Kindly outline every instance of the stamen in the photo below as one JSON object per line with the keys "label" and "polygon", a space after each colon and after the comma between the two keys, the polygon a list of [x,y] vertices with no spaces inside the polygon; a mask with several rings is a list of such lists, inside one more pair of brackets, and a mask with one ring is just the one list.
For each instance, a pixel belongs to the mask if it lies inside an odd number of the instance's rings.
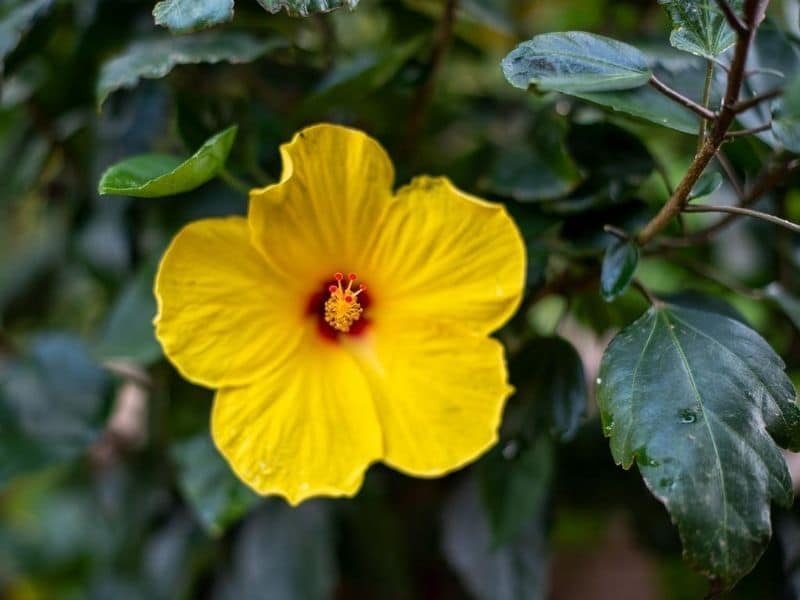
{"label": "stamen", "polygon": [[367,288],[361,283],[356,291],[352,290],[353,283],[358,279],[357,273],[348,273],[348,286],[344,290],[341,283],[344,277],[342,273],[338,272],[333,275],[339,285],[330,285],[328,289],[331,295],[326,301],[324,307],[324,317],[326,322],[335,329],[345,333],[349,331],[352,324],[361,317],[363,310],[356,297]]}

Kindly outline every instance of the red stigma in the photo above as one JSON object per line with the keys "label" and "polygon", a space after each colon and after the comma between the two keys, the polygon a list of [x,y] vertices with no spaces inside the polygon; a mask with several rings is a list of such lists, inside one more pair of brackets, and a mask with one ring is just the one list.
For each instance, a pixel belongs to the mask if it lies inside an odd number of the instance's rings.
{"label": "red stigma", "polygon": [[345,297],[345,302],[350,303],[352,302],[353,298],[353,297],[348,295],[348,296]]}
{"label": "red stigma", "polygon": [[363,284],[360,284],[359,286],[359,290],[362,291],[366,290],[367,288],[367,286]]}
{"label": "red stigma", "polygon": [[348,279],[351,281],[355,281],[357,278],[357,274],[352,272],[350,274],[349,272]]}
{"label": "red stigma", "polygon": [[334,285],[330,285],[329,288],[328,288],[331,293],[333,293],[337,291],[338,287]]}
{"label": "red stigma", "polygon": [[343,273],[339,272],[336,272],[334,275],[335,280],[340,281],[342,280],[344,276]]}

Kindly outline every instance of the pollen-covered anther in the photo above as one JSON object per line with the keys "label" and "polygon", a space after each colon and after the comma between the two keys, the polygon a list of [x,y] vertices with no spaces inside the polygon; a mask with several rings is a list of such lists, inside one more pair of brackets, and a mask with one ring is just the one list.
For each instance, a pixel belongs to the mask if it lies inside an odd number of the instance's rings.
{"label": "pollen-covered anther", "polygon": [[361,316],[363,309],[357,298],[366,288],[364,284],[359,285],[357,290],[353,290],[353,284],[358,278],[357,273],[349,273],[347,277],[348,283],[346,288],[341,285],[344,278],[343,273],[338,272],[333,275],[338,284],[327,287],[331,295],[326,301],[324,307],[324,319],[333,328],[344,333],[348,333],[351,327]]}

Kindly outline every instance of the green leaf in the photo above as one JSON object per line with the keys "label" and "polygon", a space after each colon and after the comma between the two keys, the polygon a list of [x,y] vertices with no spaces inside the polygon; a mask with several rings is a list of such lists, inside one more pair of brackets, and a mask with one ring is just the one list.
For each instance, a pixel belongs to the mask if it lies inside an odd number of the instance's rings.
{"label": "green leaf", "polygon": [[524,142],[504,145],[491,169],[485,185],[491,192],[523,202],[532,202],[555,199],[567,195],[577,187],[582,179],[581,172],[568,152],[565,142],[567,130],[563,120],[550,117],[538,118],[533,126],[536,135],[529,135]]}
{"label": "green leaf", "polygon": [[119,55],[107,62],[102,66],[96,90],[97,105],[99,109],[110,94],[119,89],[135,87],[141,78],[156,79],[163,78],[179,65],[204,63],[213,64],[221,62],[238,63],[251,62],[273,50],[286,45],[282,40],[262,40],[240,32],[213,31],[184,37],[156,37],[151,39],[136,41]]}
{"label": "green leaf", "polygon": [[[673,24],[673,30],[670,37],[670,43],[677,49],[712,60],[736,43],[736,34],[730,27],[724,15],[719,9],[714,0],[659,0],[660,4],[664,6]],[[740,11],[743,4],[742,0],[727,0],[735,12]]]}
{"label": "green leaf", "polygon": [[0,72],[2,72],[2,60],[16,48],[22,38],[32,26],[35,20],[47,11],[53,3],[53,0],[23,0],[19,2],[7,2],[0,10]]}
{"label": "green leaf", "polygon": [[498,547],[510,542],[522,534],[531,521],[541,512],[541,508],[545,503],[550,488],[554,467],[554,455],[552,442],[547,435],[539,435],[532,445],[516,440],[507,441],[502,447],[495,447],[477,466],[481,496],[490,526],[493,547]]}
{"label": "green leaf", "polygon": [[26,356],[0,363],[0,457],[0,487],[5,486],[12,477],[50,465],[74,459],[84,452],[99,436],[107,407],[106,394],[108,381],[104,373],[90,359],[84,346],[76,339],[60,334],[39,335],[33,342],[30,351]]}
{"label": "green leaf", "polygon": [[237,600],[264,596],[277,599],[324,599],[333,597],[336,572],[334,538],[328,505],[325,501],[308,501],[293,509],[280,500],[272,500],[245,521],[234,545],[232,564],[224,570],[221,585],[214,597],[220,600]]}
{"label": "green leaf", "polygon": [[332,70],[319,84],[314,92],[308,96],[299,109],[300,115],[311,115],[329,109],[331,105],[343,104],[351,104],[354,98],[362,97],[388,83],[400,70],[422,47],[425,40],[421,37],[416,37],[404,43],[390,46],[379,53],[371,52],[342,63]]}
{"label": "green leaf", "polygon": [[777,139],[784,148],[794,153],[800,153],[800,77],[796,77],[789,85],[780,101],[775,103],[773,110],[772,131]]}
{"label": "green leaf", "polygon": [[588,405],[588,396],[582,360],[573,346],[561,337],[548,337],[531,340],[511,359],[510,368],[511,380],[517,391],[508,404],[504,417],[503,432],[506,437],[525,440],[530,444],[535,444],[543,431],[562,441],[572,440],[586,413]]}
{"label": "green leaf", "polygon": [[214,26],[232,20],[234,15],[234,0],[162,0],[155,5],[153,12],[156,24],[169,28],[173,33],[183,33]]}
{"label": "green leaf", "polygon": [[204,433],[175,444],[170,448],[170,453],[177,466],[180,489],[202,525],[213,536],[220,536],[228,526],[236,522],[261,500],[258,496],[238,480],[218,452],[208,434]]}
{"label": "green leaf", "polygon": [[688,200],[694,200],[703,198],[711,195],[719,189],[723,182],[723,177],[719,172],[714,171],[703,173],[693,187]]}
{"label": "green leaf", "polygon": [[652,76],[645,55],[633,46],[602,36],[583,32],[566,32],[542,34],[522,43],[503,59],[502,66],[505,77],[515,87],[526,89],[532,86],[540,91],[556,91],[571,94],[586,92],[595,92],[636,88],[646,84]]}
{"label": "green leaf", "polygon": [[467,479],[455,491],[446,505],[443,517],[443,551],[446,559],[473,597],[479,600],[540,600],[546,597],[547,587],[548,549],[543,519],[544,507],[540,506],[538,514],[529,521],[514,541],[496,548],[492,542],[491,533],[486,514],[482,507],[478,485],[474,479]]}
{"label": "green leaf", "polygon": [[697,570],[729,587],[751,570],[768,544],[771,533],[769,504],[772,500],[788,507],[792,501],[792,483],[778,444],[793,449],[800,447],[800,414],[793,385],[784,372],[784,363],[758,334],[739,321],[714,313],[667,305],[654,307],[615,337],[605,353],[601,364],[598,400],[604,428],[615,461],[626,469],[636,462],[648,488],[666,506],[678,528],[683,543],[685,559]]}
{"label": "green leaf", "polygon": [[[573,93],[576,97],[679,131],[694,135],[698,130],[698,117],[689,110],[666,97],[648,85],[634,89],[606,92],[584,93]],[[704,70],[695,61],[683,61],[677,64],[656,60],[652,66],[653,73],[667,85],[691,97],[695,95],[698,78],[701,82]]]}
{"label": "green leaf", "polygon": [[606,302],[611,302],[628,288],[637,268],[639,257],[639,246],[633,241],[617,240],[608,247],[603,259],[601,271],[601,293]]}
{"label": "green leaf", "polygon": [[128,158],[112,166],[102,176],[98,187],[100,195],[119,195],[150,198],[174,195],[195,189],[215,177],[224,166],[231,149],[237,133],[237,127],[233,126],[208,139],[199,150],[189,158],[184,160],[170,155],[148,154]]}
{"label": "green leaf", "polygon": [[93,355],[101,360],[124,360],[146,366],[158,360],[162,355],[161,348],[155,337],[153,323],[157,308],[155,298],[152,290],[157,266],[157,261],[149,261],[124,288],[114,304],[97,340],[92,349]]}
{"label": "green leaf", "polygon": [[314,13],[324,13],[344,7],[353,10],[358,4],[358,0],[258,0],[259,4],[271,13],[277,13],[284,9],[290,16],[301,16],[306,17]]}
{"label": "green leaf", "polygon": [[778,305],[794,324],[800,330],[800,300],[791,294],[778,282],[773,282],[764,289],[764,294],[768,297],[775,301]]}

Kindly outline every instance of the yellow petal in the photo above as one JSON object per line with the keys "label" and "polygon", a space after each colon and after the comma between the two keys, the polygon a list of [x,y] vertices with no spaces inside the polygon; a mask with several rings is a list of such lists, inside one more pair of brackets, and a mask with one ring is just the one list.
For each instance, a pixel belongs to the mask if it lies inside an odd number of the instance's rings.
{"label": "yellow petal", "polygon": [[240,478],[260,494],[279,494],[294,505],[311,496],[353,496],[360,488],[366,467],[382,456],[382,440],[371,392],[357,363],[338,346],[306,339],[302,351],[282,367],[246,387],[221,389],[216,396],[212,416],[212,434],[217,446]]}
{"label": "yellow petal", "polygon": [[369,250],[369,267],[361,269],[372,277],[369,283],[377,301],[376,306],[386,318],[433,318],[457,322],[478,333],[488,333],[502,325],[517,309],[522,295],[525,273],[525,249],[519,230],[502,205],[483,201],[458,190],[445,178],[419,177],[398,191],[397,198],[384,219],[375,247]]}
{"label": "yellow petal", "polygon": [[155,321],[157,337],[167,355],[186,379],[210,387],[245,384],[253,380],[263,370],[280,361],[297,346],[300,336],[296,334],[302,320],[302,306],[291,312],[299,302],[289,297],[275,274],[251,244],[246,219],[234,218],[201,220],[186,226],[174,239],[162,259],[156,279],[155,290],[159,308]]}
{"label": "yellow petal", "polygon": [[361,359],[376,391],[376,404],[384,436],[384,463],[414,476],[438,476],[471,462],[495,443],[505,401],[513,389],[506,383],[507,375],[502,346],[493,339],[442,323],[416,323],[414,327],[376,328],[371,340],[374,355],[370,355],[368,342],[363,345]]}
{"label": "yellow petal", "polygon": [[393,164],[380,144],[362,132],[339,126],[323,124],[310,127],[296,134],[291,142],[282,146],[283,174],[280,183],[250,192],[249,220],[254,242],[277,268],[298,279],[300,284],[317,286],[330,278],[332,272],[354,270],[364,248],[376,232],[376,227],[392,199],[391,192],[394,176]]}

